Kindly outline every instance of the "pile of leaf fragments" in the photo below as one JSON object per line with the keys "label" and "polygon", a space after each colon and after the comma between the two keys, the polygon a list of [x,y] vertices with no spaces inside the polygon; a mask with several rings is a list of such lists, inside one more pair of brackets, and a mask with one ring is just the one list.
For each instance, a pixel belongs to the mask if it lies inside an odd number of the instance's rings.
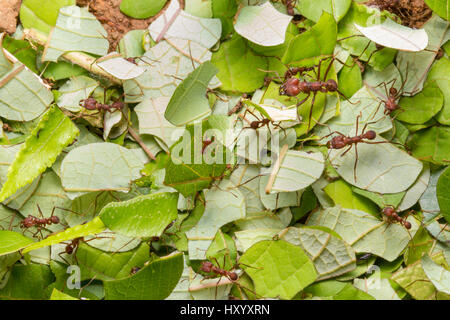
{"label": "pile of leaf fragments", "polygon": [[88,1],[85,8],[74,0],[22,0],[18,25],[14,34],[2,34],[0,56],[0,202],[0,299],[450,299],[450,231],[447,223],[450,219],[450,77],[449,13],[443,1],[426,0],[418,10],[393,1],[332,1],[333,7],[314,0],[284,1],[177,0],[165,1],[115,1],[109,12],[101,6],[108,1]]}

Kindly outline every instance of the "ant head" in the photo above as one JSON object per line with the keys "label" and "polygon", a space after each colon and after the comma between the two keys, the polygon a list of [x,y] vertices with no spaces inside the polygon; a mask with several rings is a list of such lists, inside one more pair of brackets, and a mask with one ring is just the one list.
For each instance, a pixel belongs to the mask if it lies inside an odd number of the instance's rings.
{"label": "ant head", "polygon": [[389,93],[392,97],[393,96],[397,95],[398,92],[396,88],[392,87],[389,89]]}
{"label": "ant head", "polygon": [[364,139],[365,138],[369,140],[372,140],[376,138],[376,132],[372,130],[367,131],[364,135]]}
{"label": "ant head", "polygon": [[388,217],[392,217],[395,213],[396,215],[396,212],[394,208],[392,207],[387,207],[385,208],[384,208],[382,212],[384,212],[382,213]]}
{"label": "ant head", "polygon": [[328,79],[326,83],[326,89],[331,92],[333,92],[337,91],[338,87],[338,86],[335,80],[331,79]]}
{"label": "ant head", "polygon": [[236,272],[230,272],[229,275],[229,279],[233,281],[236,281],[238,278],[238,276]]}
{"label": "ant head", "polygon": [[73,253],[74,249],[72,245],[68,245],[67,247],[66,245],[65,252],[66,254],[70,254],[69,255]]}
{"label": "ant head", "polygon": [[52,223],[54,224],[58,224],[60,221],[60,219],[56,216],[51,216],[50,218]]}
{"label": "ant head", "polygon": [[124,104],[124,103],[120,101],[118,101],[114,102],[111,106],[111,108],[119,110],[123,109],[125,105]]}

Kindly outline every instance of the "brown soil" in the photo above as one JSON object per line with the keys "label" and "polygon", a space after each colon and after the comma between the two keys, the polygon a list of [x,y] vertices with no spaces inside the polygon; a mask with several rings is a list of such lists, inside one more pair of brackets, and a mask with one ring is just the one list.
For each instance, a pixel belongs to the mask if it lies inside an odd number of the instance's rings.
{"label": "brown soil", "polygon": [[431,17],[432,13],[431,9],[427,6],[423,0],[372,0],[366,3],[368,5],[377,7],[381,10],[386,10],[397,15],[397,16],[401,18],[403,25],[415,28],[419,28]]}
{"label": "brown soil", "polygon": [[77,0],[77,5],[82,6],[89,6],[89,11],[95,15],[102,24],[108,34],[108,39],[110,43],[110,51],[115,50],[120,39],[129,31],[137,29],[146,29],[150,23],[156,19],[165,9],[169,5],[169,1],[161,12],[157,15],[144,20],[140,19],[134,19],[122,14],[119,7],[122,0]]}
{"label": "brown soil", "polygon": [[17,24],[17,18],[19,14],[21,0],[0,0],[0,32],[4,31],[11,34],[15,32]]}

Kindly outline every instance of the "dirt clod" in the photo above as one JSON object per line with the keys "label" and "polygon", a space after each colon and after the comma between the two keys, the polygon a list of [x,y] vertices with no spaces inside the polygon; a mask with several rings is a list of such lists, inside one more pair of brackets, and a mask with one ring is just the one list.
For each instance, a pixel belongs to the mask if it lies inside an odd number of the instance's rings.
{"label": "dirt clod", "polygon": [[17,18],[19,14],[21,0],[0,0],[0,32],[4,31],[11,34],[15,32],[17,24]]}
{"label": "dirt clod", "polygon": [[77,5],[82,6],[89,6],[89,11],[95,15],[107,32],[110,45],[110,51],[115,50],[121,38],[129,31],[139,29],[146,29],[150,23],[156,19],[164,10],[164,9],[156,16],[145,19],[133,19],[123,14],[120,10],[120,4],[122,0],[77,0]]}
{"label": "dirt clod", "polygon": [[432,13],[431,9],[427,6],[423,0],[372,0],[368,2],[367,1],[366,5],[378,7],[381,10],[386,10],[397,15],[402,21],[402,24],[406,26],[415,28],[419,28],[431,17]]}

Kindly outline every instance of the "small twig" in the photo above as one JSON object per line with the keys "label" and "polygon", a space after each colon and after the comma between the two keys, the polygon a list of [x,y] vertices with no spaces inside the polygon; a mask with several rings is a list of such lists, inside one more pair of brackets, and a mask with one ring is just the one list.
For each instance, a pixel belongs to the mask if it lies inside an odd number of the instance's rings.
{"label": "small twig", "polygon": [[234,282],[229,279],[225,277],[223,277],[219,282],[215,282],[215,281],[202,284],[194,286],[189,287],[189,292],[197,291],[209,288],[225,285],[231,284]]}
{"label": "small twig", "polygon": [[132,128],[131,126],[128,126],[128,131],[130,134],[136,141],[141,147],[148,156],[151,159],[156,161],[156,158],[148,148],[137,133]]}
{"label": "small twig", "polygon": [[[106,72],[97,65],[97,59],[89,55],[82,52],[68,52],[60,56],[65,60],[81,67],[92,73],[106,78],[115,84],[121,85],[122,81],[116,78],[110,74]],[[25,38],[30,41],[45,47],[47,43],[48,39],[46,35],[34,29],[25,29],[24,32]]]}
{"label": "small twig", "polygon": [[280,168],[282,162],[288,150],[289,147],[286,143],[282,148],[279,155],[278,159],[277,159],[273,169],[270,176],[269,180],[265,189],[265,193],[268,194],[270,194],[272,188],[276,177]]}

